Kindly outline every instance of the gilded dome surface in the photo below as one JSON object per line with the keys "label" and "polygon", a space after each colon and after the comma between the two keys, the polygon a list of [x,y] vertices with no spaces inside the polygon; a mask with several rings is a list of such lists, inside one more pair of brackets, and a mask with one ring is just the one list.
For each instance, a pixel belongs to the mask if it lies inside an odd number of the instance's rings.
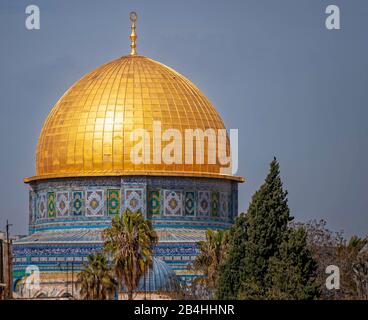
{"label": "gilded dome surface", "polygon": [[[37,179],[88,176],[135,175],[159,175],[221,177],[238,180],[242,178],[220,173],[221,166],[217,162],[211,165],[206,161],[202,164],[187,164],[147,163],[135,164],[131,161],[130,154],[133,144],[130,137],[133,130],[142,128],[152,134],[154,121],[159,121],[163,132],[171,127],[178,130],[184,135],[185,129],[224,129],[224,123],[214,107],[195,85],[179,73],[162,64],[143,56],[131,55],[124,56],[100,66],[77,81],[58,101],[46,119],[39,138],[36,154],[36,176],[24,180],[28,182]],[[208,150],[204,152],[206,160]]]}

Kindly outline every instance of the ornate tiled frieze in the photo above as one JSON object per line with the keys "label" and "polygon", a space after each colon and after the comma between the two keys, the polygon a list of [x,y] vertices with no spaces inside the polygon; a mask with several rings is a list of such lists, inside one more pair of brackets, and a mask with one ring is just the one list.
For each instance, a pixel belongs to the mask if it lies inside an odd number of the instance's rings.
{"label": "ornate tiled frieze", "polygon": [[[14,245],[14,265],[21,265],[30,260],[42,262],[54,262],[59,260],[64,257],[86,257],[89,255],[103,250],[102,240],[100,243],[91,245],[86,243],[78,244],[47,244],[39,245],[35,244],[21,245]],[[198,248],[196,242],[178,243],[170,243],[158,244],[153,248],[154,255],[161,256],[179,255],[183,256],[190,255],[196,255],[198,252]]]}
{"label": "ornate tiled frieze", "polygon": [[136,188],[132,189],[128,188],[123,191],[125,191],[124,195],[125,205],[125,209],[129,210],[132,212],[137,212],[139,211],[143,213],[144,205],[143,203],[144,201],[143,197],[144,195],[143,189],[138,189]]}
{"label": "ornate tiled frieze", "polygon": [[120,198],[120,189],[108,189],[107,192],[107,205],[108,215],[115,215],[120,214],[120,205],[121,207]]}
{"label": "ornate tiled frieze", "polygon": [[[59,180],[57,185],[55,181],[39,181],[31,186],[30,197],[30,225],[34,231],[47,228],[58,227],[65,227],[78,223],[92,226],[100,221],[107,224],[115,214],[121,214],[124,210],[128,209],[134,212],[141,211],[145,217],[154,221],[156,225],[164,225],[172,222],[177,224],[181,221],[186,224],[190,221],[196,223],[213,225],[222,221],[228,223],[232,221],[237,208],[237,199],[233,192],[237,192],[236,183],[225,180],[201,178],[153,177],[132,177],[118,178],[114,177],[96,178],[74,178]],[[33,210],[31,205],[34,201]]]}
{"label": "ornate tiled frieze", "polygon": [[36,193],[32,191],[30,191],[29,194],[29,218],[30,224],[33,224],[36,220]]}
{"label": "ornate tiled frieze", "polygon": [[84,191],[80,190],[82,191],[72,191],[72,198],[71,209],[72,215],[77,216],[81,216],[84,211]]}
{"label": "ornate tiled frieze", "polygon": [[148,215],[151,216],[159,216],[161,213],[161,194],[160,190],[152,190],[148,191]]}
{"label": "ornate tiled frieze", "polygon": [[38,210],[38,218],[43,219],[45,219],[47,214],[47,201],[46,192],[40,192],[38,196],[38,202],[37,206]]}
{"label": "ornate tiled frieze", "polygon": [[182,214],[182,193],[179,191],[168,190],[164,190],[164,215],[169,216],[181,216]]}
{"label": "ornate tiled frieze", "polygon": [[224,218],[229,214],[229,194],[224,192],[221,192],[220,195],[220,215],[223,219]]}
{"label": "ornate tiled frieze", "polygon": [[69,192],[64,192],[57,192],[56,195],[56,213],[58,217],[64,217],[68,215],[69,215]]}
{"label": "ornate tiled frieze", "polygon": [[47,210],[48,218],[55,218],[56,214],[55,197],[55,192],[48,192],[47,195]]}
{"label": "ornate tiled frieze", "polygon": [[220,200],[219,197],[219,193],[217,192],[211,192],[211,215],[214,217],[218,217],[219,215],[219,204]]}
{"label": "ornate tiled frieze", "polygon": [[198,208],[199,208],[198,212],[199,216],[206,217],[210,215],[211,203],[210,195],[211,195],[210,191],[199,191],[198,194]]}
{"label": "ornate tiled frieze", "polygon": [[93,217],[99,216],[103,216],[104,214],[104,191],[102,190],[91,190],[86,192],[86,216]]}
{"label": "ornate tiled frieze", "polygon": [[195,216],[196,210],[196,192],[194,191],[185,191],[184,196],[184,212],[185,216]]}
{"label": "ornate tiled frieze", "polygon": [[[87,243],[83,244],[70,244],[66,243],[52,244],[53,243],[39,245],[35,244],[30,244],[14,245],[14,254],[15,264],[22,264],[22,257],[30,258],[33,257],[45,257],[52,258],[53,261],[55,257],[62,257],[67,256],[71,257],[86,256],[102,250],[102,241],[101,243],[92,245]],[[43,259],[39,260],[45,262],[50,261],[49,259]]]}

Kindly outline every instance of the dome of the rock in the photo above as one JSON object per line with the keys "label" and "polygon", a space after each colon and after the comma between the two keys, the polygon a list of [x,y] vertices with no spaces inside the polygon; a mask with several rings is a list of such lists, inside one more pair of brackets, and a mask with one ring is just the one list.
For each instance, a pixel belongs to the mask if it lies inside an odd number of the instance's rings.
{"label": "dome of the rock", "polygon": [[[78,275],[89,255],[103,252],[103,230],[111,226],[112,218],[127,212],[140,213],[151,223],[157,234],[158,242],[153,248],[154,265],[140,280],[137,291],[171,291],[174,287],[169,279],[174,278],[184,282],[198,276],[190,266],[198,254],[198,241],[205,241],[207,229],[224,229],[231,226],[238,212],[238,183],[244,180],[232,174],[230,163],[225,164],[216,157],[222,152],[230,159],[230,146],[223,121],[213,105],[195,85],[183,76],[170,68],[146,57],[137,55],[135,45],[135,24],[133,21],[131,39],[131,54],[106,63],[84,76],[68,89],[51,110],[42,128],[36,150],[36,174],[25,180],[29,188],[29,235],[14,242],[13,278],[20,297],[31,294],[30,290],[22,290],[30,273],[30,266],[37,271],[40,286],[32,295],[49,297],[78,296]],[[185,146],[172,149],[186,159],[195,156],[193,163],[185,161],[167,162],[163,152],[172,141],[163,138],[168,130],[176,142],[186,138],[187,130],[202,132],[203,144],[199,145],[193,142],[193,149],[188,151]],[[134,149],[136,129],[143,131],[141,144],[149,156],[138,164],[131,156]],[[219,143],[220,136],[211,142],[210,130],[226,132],[222,135],[223,144]],[[215,155],[216,161],[210,161],[210,155]],[[202,152],[202,163],[197,158]]]}
{"label": "dome of the rock", "polygon": [[[36,154],[36,176],[25,180],[28,181],[49,178],[89,176],[147,175],[155,175],[221,177],[237,179],[236,177],[221,174],[219,162],[209,163],[207,159],[212,147],[218,155],[217,144],[204,149],[204,162],[197,164],[194,158],[193,164],[181,163],[132,163],[130,156],[132,145],[132,134],[135,129],[144,129],[153,138],[154,122],[160,123],[162,133],[168,129],[178,130],[184,138],[186,129],[199,129],[204,131],[210,128],[214,130],[225,129],[223,121],[209,100],[193,83],[174,70],[160,63],[143,56],[127,55],[102,65],[77,81],[58,101],[47,118],[40,134]],[[153,150],[149,156],[153,158]]]}

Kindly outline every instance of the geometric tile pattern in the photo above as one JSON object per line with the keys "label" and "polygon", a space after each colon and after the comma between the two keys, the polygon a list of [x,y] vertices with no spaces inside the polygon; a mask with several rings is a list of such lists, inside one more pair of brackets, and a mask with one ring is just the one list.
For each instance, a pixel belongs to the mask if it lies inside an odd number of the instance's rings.
{"label": "geometric tile pattern", "polygon": [[[29,195],[29,215],[30,221],[34,223],[37,219],[41,219],[58,217],[64,217],[69,215],[80,216],[86,213],[87,216],[103,216],[106,209],[107,215],[113,215],[120,214],[123,207],[133,212],[142,211],[145,206],[143,201],[145,192],[143,188],[132,187],[130,188],[118,189],[82,190],[60,191],[56,190],[33,192],[31,191]],[[201,190],[181,191],[176,191],[167,189],[155,188],[147,191],[147,213],[151,216],[159,216],[163,214],[167,216],[178,216],[182,215],[190,217],[198,216],[205,217],[214,217],[229,218],[231,193],[222,191],[205,191]],[[85,204],[88,200],[88,206]]]}
{"label": "geometric tile pattern", "polygon": [[223,192],[221,192],[220,195],[220,216],[223,217],[227,217],[229,213],[229,198],[227,193]]}
{"label": "geometric tile pattern", "polygon": [[184,214],[187,216],[193,216],[195,215],[196,205],[195,192],[193,191],[186,191],[184,195]]}
{"label": "geometric tile pattern", "polygon": [[177,191],[168,190],[164,190],[164,214],[167,215],[174,216],[178,216],[182,215],[182,193]]}
{"label": "geometric tile pattern", "polygon": [[212,192],[211,195],[211,215],[215,217],[217,217],[219,214],[219,193],[217,192]]}
{"label": "geometric tile pattern", "polygon": [[35,216],[36,212],[35,209],[35,205],[34,200],[35,202],[35,196],[34,192],[30,191],[29,194],[29,218],[30,224],[33,224],[36,218]]}
{"label": "geometric tile pattern", "polygon": [[[168,226],[178,221],[177,217],[170,222],[170,216],[185,216],[193,219],[197,216],[201,217],[201,225],[205,225],[204,218],[214,217],[214,224],[222,223],[218,218],[232,220],[229,214],[237,209],[230,203],[236,203],[236,199],[232,196],[238,192],[232,185],[209,181],[194,182],[165,177],[155,177],[154,181],[135,177],[126,182],[121,179],[121,187],[116,182],[120,180],[115,180],[110,184],[108,179],[104,180],[92,180],[91,183],[67,182],[64,189],[52,182],[42,185],[35,190],[30,190],[29,201],[29,221],[37,227],[37,219],[54,218],[63,218],[69,215],[76,216],[102,216],[107,215],[111,216],[121,213],[126,208],[134,212],[139,210],[145,215],[156,217],[166,216],[166,220],[156,220],[161,226],[168,222]],[[89,199],[88,212],[87,211],[87,200],[95,190],[98,195],[93,199]],[[63,225],[69,221],[72,223],[75,219],[66,220],[59,220]]]}
{"label": "geometric tile pattern", "polygon": [[38,219],[37,218],[37,197],[36,193],[33,193],[32,200],[33,204],[32,202],[32,208],[34,220]]}
{"label": "geometric tile pattern", "polygon": [[210,192],[208,191],[199,191],[198,194],[198,212],[199,216],[209,216],[210,214],[211,205]]}
{"label": "geometric tile pattern", "polygon": [[153,215],[160,215],[161,209],[161,204],[160,191],[158,190],[150,190],[148,193],[148,214]]}
{"label": "geometric tile pattern", "polygon": [[107,199],[108,215],[113,215],[120,214],[120,190],[118,189],[109,189],[107,192]]}
{"label": "geometric tile pattern", "polygon": [[55,192],[48,192],[47,195],[47,207],[48,217],[50,218],[54,218],[56,214],[55,202],[56,202],[55,196]]}
{"label": "geometric tile pattern", "polygon": [[143,214],[143,190],[141,189],[125,189],[125,195],[126,209],[127,209],[134,213],[139,211]]}
{"label": "geometric tile pattern", "polygon": [[69,214],[69,193],[67,192],[57,192],[56,195],[56,212],[57,216],[65,216]]}
{"label": "geometric tile pattern", "polygon": [[89,217],[98,216],[103,216],[104,214],[104,194],[102,190],[90,190],[92,191],[87,191],[86,202],[86,216],[91,216]]}
{"label": "geometric tile pattern", "polygon": [[81,216],[84,210],[84,192],[82,191],[73,191],[72,193],[72,197],[71,210],[73,215],[76,216]]}
{"label": "geometric tile pattern", "polygon": [[38,213],[38,218],[43,219],[47,218],[46,217],[47,209],[47,201],[46,194],[47,193],[43,192],[39,194],[38,199],[37,209]]}

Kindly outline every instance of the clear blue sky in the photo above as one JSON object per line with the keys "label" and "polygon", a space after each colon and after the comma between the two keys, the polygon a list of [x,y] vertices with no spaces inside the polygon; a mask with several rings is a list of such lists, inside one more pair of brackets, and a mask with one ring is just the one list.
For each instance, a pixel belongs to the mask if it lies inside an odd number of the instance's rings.
{"label": "clear blue sky", "polygon": [[[301,221],[324,218],[333,230],[344,229],[347,234],[366,235],[368,228],[368,92],[367,88],[368,78],[368,4],[366,0],[345,1],[275,0],[230,1],[220,0],[181,1],[165,0],[128,1],[54,0],[41,1],[1,0],[0,5],[0,109],[0,168],[1,172],[0,195],[0,229],[4,229],[6,218],[14,224],[13,232],[26,234],[28,219],[28,193],[22,179],[35,173],[35,147],[44,120],[58,98],[81,76],[105,62],[129,52],[129,11],[138,11],[138,52],[157,60],[175,69],[190,79],[205,93],[218,109],[228,128],[239,128],[240,174],[248,180],[239,190],[240,210],[246,210],[252,194],[261,184],[268,170],[268,164],[275,155],[280,162],[282,177],[289,192],[289,204],[296,219]],[[28,31],[25,27],[25,7],[30,4],[39,5],[41,12],[41,31]],[[330,4],[339,5],[341,12],[341,31],[328,31],[325,27],[325,7]]]}

